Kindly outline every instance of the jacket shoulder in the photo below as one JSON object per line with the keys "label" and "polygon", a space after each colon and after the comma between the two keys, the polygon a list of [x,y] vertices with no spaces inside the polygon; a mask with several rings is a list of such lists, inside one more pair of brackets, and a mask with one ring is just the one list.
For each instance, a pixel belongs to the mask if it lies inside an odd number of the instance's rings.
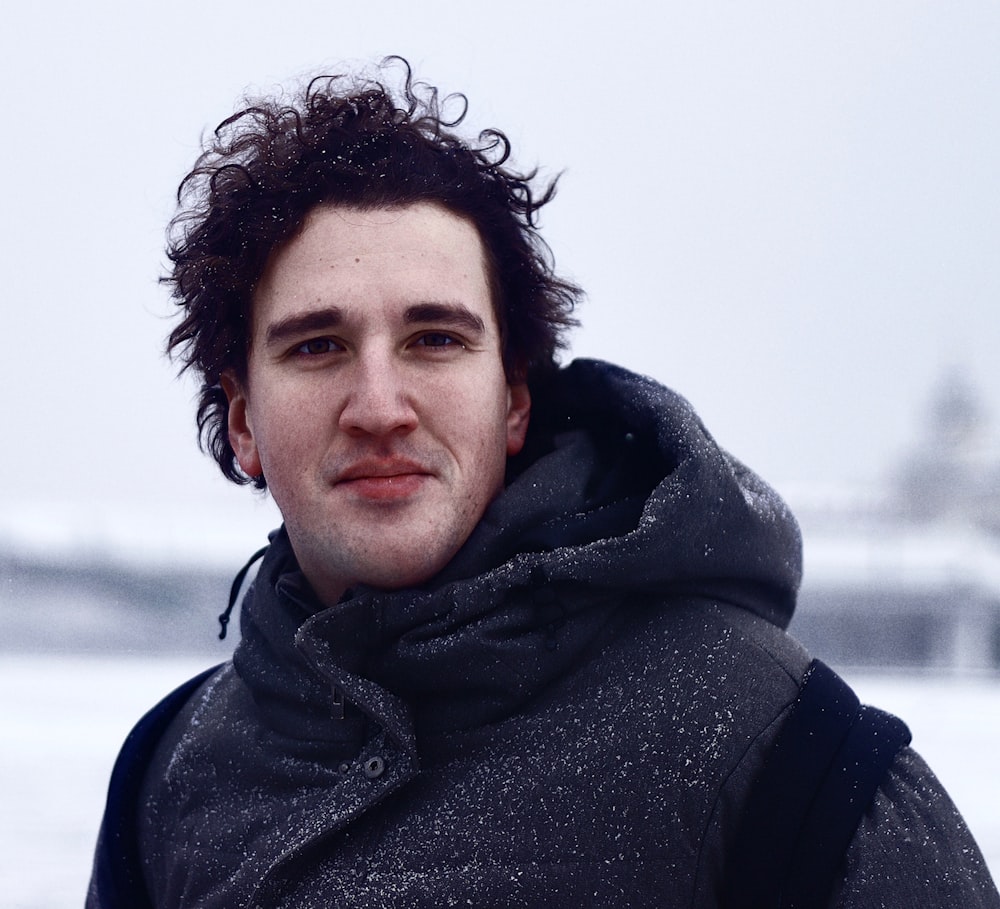
{"label": "jacket shoulder", "polygon": [[176,688],[145,714],[132,729],[122,745],[111,774],[105,810],[100,829],[87,901],[87,909],[143,909],[152,906],[144,884],[141,866],[136,808],[147,769],[167,730],[198,688],[221,668],[217,665],[203,671]]}
{"label": "jacket shoulder", "polygon": [[913,906],[941,909],[960,906],[964,909],[1000,909],[1000,897],[981,852],[959,812],[938,779],[917,752],[906,746],[900,752],[860,821],[842,867],[842,875],[830,904],[833,909],[908,909]]}

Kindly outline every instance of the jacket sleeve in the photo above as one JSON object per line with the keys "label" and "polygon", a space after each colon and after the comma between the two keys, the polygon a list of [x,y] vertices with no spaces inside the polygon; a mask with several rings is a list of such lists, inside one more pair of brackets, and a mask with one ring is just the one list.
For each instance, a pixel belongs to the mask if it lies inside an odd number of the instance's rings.
{"label": "jacket sleeve", "polygon": [[900,751],[867,812],[863,815],[845,858],[845,872],[831,899],[831,909],[952,909],[1000,909],[1000,897],[980,851],[957,808],[921,757],[908,747]]}

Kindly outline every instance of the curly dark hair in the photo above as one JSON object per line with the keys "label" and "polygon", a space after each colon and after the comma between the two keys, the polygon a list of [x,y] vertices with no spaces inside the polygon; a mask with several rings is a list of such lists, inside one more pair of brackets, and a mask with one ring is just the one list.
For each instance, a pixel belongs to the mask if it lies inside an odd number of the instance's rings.
{"label": "curly dark hair", "polygon": [[[486,129],[473,144],[455,131],[468,111],[464,95],[451,95],[439,102],[437,88],[413,81],[409,64],[401,58],[386,58],[381,66],[400,65],[403,77],[397,91],[378,81],[347,75],[316,76],[291,104],[272,99],[254,102],[219,125],[178,190],[179,209],[169,228],[167,253],[173,267],[164,278],[184,316],[168,337],[167,352],[182,362],[181,372],[193,367],[202,380],[197,417],[200,442],[231,481],[266,487],[264,477],[249,478],[240,470],[228,437],[228,402],[219,381],[226,370],[246,381],[253,292],[273,250],[296,232],[315,205],[330,203],[370,209],[430,201],[472,221],[483,241],[506,374],[511,381],[535,381],[553,370],[581,290],[555,274],[551,253],[538,232],[537,212],[554,197],[557,178],[533,190],[538,171],[519,173],[507,166],[511,145],[502,131]],[[461,109],[448,120],[442,109],[451,102]]]}

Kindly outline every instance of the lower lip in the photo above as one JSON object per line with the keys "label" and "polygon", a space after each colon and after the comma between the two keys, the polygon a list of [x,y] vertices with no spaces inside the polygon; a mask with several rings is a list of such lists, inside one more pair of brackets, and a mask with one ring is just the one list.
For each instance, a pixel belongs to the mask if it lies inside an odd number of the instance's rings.
{"label": "lower lip", "polygon": [[428,475],[414,473],[380,477],[364,477],[343,481],[339,485],[354,494],[366,500],[388,502],[401,500],[409,497],[416,493],[428,478]]}

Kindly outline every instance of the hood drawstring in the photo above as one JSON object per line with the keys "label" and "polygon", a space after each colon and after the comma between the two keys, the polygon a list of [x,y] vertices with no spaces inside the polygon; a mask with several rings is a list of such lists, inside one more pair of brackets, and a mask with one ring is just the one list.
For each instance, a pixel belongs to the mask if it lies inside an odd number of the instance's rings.
{"label": "hood drawstring", "polygon": [[252,565],[265,554],[269,546],[264,546],[252,555],[248,561],[236,575],[232,584],[227,608],[218,618],[221,629],[219,635],[219,640],[225,640],[228,624],[242,585],[245,578]]}

